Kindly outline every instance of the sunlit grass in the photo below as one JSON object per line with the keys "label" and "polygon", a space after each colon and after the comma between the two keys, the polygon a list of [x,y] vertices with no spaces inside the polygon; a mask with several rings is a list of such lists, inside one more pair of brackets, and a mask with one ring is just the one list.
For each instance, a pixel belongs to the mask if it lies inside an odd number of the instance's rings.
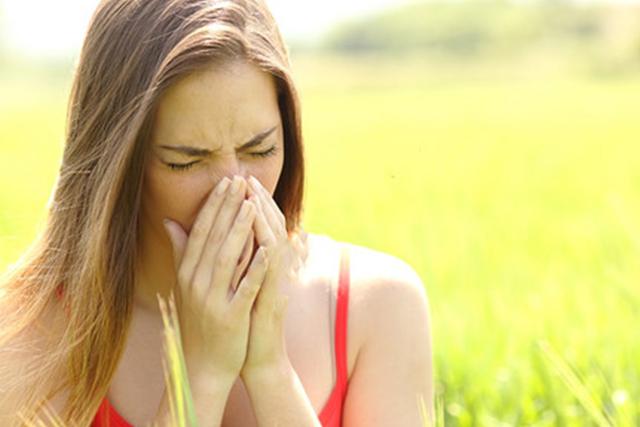
{"label": "sunlit grass", "polygon": [[[306,229],[387,252],[406,260],[423,277],[432,311],[437,394],[446,426],[503,426],[510,425],[561,426],[639,425],[640,421],[640,329],[636,328],[640,317],[640,223],[640,153],[637,105],[640,98],[640,78],[598,80],[577,74],[539,72],[534,63],[524,70],[486,66],[439,66],[422,61],[397,64],[293,59],[301,89],[307,168],[305,223]],[[34,234],[51,189],[61,153],[61,139],[65,104],[63,84],[46,88],[33,81],[12,93],[36,93],[16,102],[0,99],[0,179],[6,184],[0,187],[0,266],[12,262]],[[586,389],[592,400],[584,400],[580,385]],[[546,342],[553,353],[545,352],[539,343]]]}
{"label": "sunlit grass", "polygon": [[184,357],[177,311],[175,305],[174,295],[172,293],[169,298],[168,305],[158,294],[158,299],[163,319],[165,339],[164,354],[169,356],[167,362],[167,357],[163,358],[163,367],[167,389],[172,391],[168,394],[170,407],[171,417],[174,421],[173,425],[181,427],[190,426],[196,427],[198,425],[195,412],[194,404],[190,389]]}

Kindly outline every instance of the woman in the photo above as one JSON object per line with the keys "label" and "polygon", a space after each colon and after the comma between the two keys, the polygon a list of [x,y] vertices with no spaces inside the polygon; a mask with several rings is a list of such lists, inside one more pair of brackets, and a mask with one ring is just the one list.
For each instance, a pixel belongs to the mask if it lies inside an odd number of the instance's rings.
{"label": "woman", "polygon": [[208,1],[202,0],[103,0],[93,16],[78,63],[70,99],[65,150],[45,230],[3,282],[0,342],[1,426],[18,424],[17,409],[27,416],[44,414],[41,404],[48,403],[70,425],[144,425],[165,422],[168,409],[162,366],[163,325],[157,298],[176,297],[189,378],[200,425],[248,426],[261,425],[423,426],[419,409],[420,398],[432,415],[433,387],[428,305],[423,285],[411,266],[390,255],[305,232],[300,225],[303,194],[304,161],[298,101],[285,46],[271,14],[261,0]]}

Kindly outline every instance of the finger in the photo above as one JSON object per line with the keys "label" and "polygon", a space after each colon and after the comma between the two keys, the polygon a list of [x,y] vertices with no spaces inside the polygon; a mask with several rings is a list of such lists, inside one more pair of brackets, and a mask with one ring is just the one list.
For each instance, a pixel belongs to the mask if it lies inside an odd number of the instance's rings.
{"label": "finger", "polygon": [[209,303],[214,304],[222,299],[222,297],[227,295],[231,281],[251,229],[256,210],[253,204],[249,201],[244,201],[234,224],[225,241],[221,247],[213,263],[214,266],[212,274],[209,278],[209,285],[206,293],[205,298],[214,300]]}
{"label": "finger", "polygon": [[254,191],[251,192],[258,196],[262,204],[263,212],[271,225],[275,236],[281,236],[286,233],[286,219],[273,199],[270,194],[255,177],[251,176],[249,178],[249,188]]}
{"label": "finger", "polygon": [[261,200],[263,203],[263,210],[272,225],[272,228],[276,236],[284,236],[286,233],[286,218],[269,192],[261,184],[255,177],[252,181],[254,188],[257,188],[258,192],[261,196]]}
{"label": "finger", "polygon": [[212,225],[220,210],[231,181],[225,176],[217,185],[214,191],[212,191],[204,205],[199,212],[192,228],[190,232],[184,255],[184,260],[180,266],[180,271],[179,275],[186,283],[190,283],[193,278],[193,274],[199,261],[207,238],[210,232]]}
{"label": "finger", "polygon": [[246,240],[245,245],[241,257],[241,259],[236,268],[234,273],[229,292],[231,296],[236,290],[239,282],[246,272],[248,265],[251,260],[251,252],[252,245],[254,238],[254,233],[253,229],[250,229],[249,234]]}
{"label": "finger", "polygon": [[193,275],[192,283],[198,283],[200,287],[200,291],[207,293],[211,283],[213,271],[215,267],[215,261],[221,246],[227,238],[230,231],[244,200],[246,184],[244,179],[239,176],[234,176],[234,179],[224,199],[210,231],[203,246],[201,255]]}
{"label": "finger", "polygon": [[[264,310],[271,311],[280,292],[278,288],[279,283],[278,278],[278,269],[281,265],[282,248],[279,245],[283,242],[274,237],[270,227],[266,226],[266,221],[259,207],[259,212],[254,223],[254,230],[255,228],[258,241],[267,242],[266,244],[260,244],[269,259],[269,264],[259,293],[253,306],[256,312],[262,313]],[[262,229],[265,233],[263,236],[258,224],[260,222],[265,224]]]}
{"label": "finger", "polygon": [[[256,218],[254,222],[254,229],[256,232],[256,238],[260,246],[264,248],[266,256],[270,258],[270,266],[267,270],[260,294],[263,295],[258,297],[263,301],[263,304],[268,303],[277,291],[272,288],[274,288],[273,284],[274,268],[276,268],[278,261],[278,255],[274,250],[278,242],[271,229],[266,219],[255,194],[250,197],[250,201],[255,201],[257,206],[258,206]],[[259,305],[257,302],[256,307]]]}
{"label": "finger", "polygon": [[270,233],[274,238],[276,242],[279,239],[284,237],[279,230],[282,228],[273,214],[271,214],[267,204],[266,203],[263,196],[256,193],[254,189],[251,192],[250,200],[254,200],[260,211],[261,212],[267,226],[270,231]]}
{"label": "finger", "polygon": [[253,259],[247,273],[240,283],[237,290],[232,299],[231,304],[231,309],[237,315],[249,313],[254,303],[255,298],[264,282],[269,263],[266,254],[265,248],[260,247]]}
{"label": "finger", "polygon": [[265,277],[260,290],[256,297],[253,308],[258,315],[273,313],[275,315],[278,310],[278,302],[283,295],[280,289],[278,289],[278,282],[272,278],[271,274],[273,262],[271,262],[265,274]]}
{"label": "finger", "polygon": [[184,256],[185,248],[187,245],[188,237],[186,233],[178,223],[168,219],[164,219],[163,225],[171,243],[173,256],[174,266],[177,271]]}
{"label": "finger", "polygon": [[272,231],[271,227],[266,218],[262,210],[261,204],[255,194],[250,196],[249,200],[256,205],[257,211],[256,218],[254,224],[254,229],[256,236],[257,241],[260,246],[269,247],[273,246],[276,242],[276,238]]}
{"label": "finger", "polygon": [[227,300],[230,300],[230,296],[236,291],[239,280],[240,282],[242,272],[243,270],[246,266],[246,261],[242,267],[238,266],[235,270],[231,282],[230,287],[228,291]]}

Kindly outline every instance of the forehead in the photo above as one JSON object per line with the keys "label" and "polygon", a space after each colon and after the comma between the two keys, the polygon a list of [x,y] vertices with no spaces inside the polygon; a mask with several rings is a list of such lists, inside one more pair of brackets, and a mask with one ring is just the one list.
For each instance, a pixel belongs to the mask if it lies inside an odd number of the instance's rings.
{"label": "forehead", "polygon": [[254,65],[243,61],[212,65],[187,75],[168,88],[159,100],[154,123],[154,137],[160,138],[180,139],[184,136],[194,136],[202,138],[244,138],[246,134],[262,130],[266,127],[274,125],[280,118],[277,97],[277,89],[273,76]]}

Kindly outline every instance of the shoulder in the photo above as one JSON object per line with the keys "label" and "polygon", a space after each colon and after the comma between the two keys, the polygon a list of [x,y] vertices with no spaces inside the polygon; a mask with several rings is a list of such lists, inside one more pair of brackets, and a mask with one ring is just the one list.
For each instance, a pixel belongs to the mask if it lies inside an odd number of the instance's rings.
{"label": "shoulder", "polygon": [[417,272],[409,263],[394,255],[363,246],[337,240],[325,235],[308,234],[311,245],[316,272],[321,271],[329,277],[336,277],[339,259],[343,248],[347,249],[349,260],[349,328],[354,331],[348,335],[356,340],[355,344],[358,348],[374,334],[394,333],[397,328],[401,328],[408,322],[428,319],[428,299],[425,285]]}
{"label": "shoulder", "polygon": [[329,277],[334,276],[339,264],[339,258],[342,253],[342,249],[346,249],[349,257],[350,297],[350,312],[352,307],[364,309],[392,301],[402,302],[406,300],[415,301],[415,305],[427,304],[427,294],[425,285],[416,270],[406,261],[398,257],[388,253],[348,242],[336,240],[326,235],[307,233],[308,248],[313,255],[310,259],[309,268],[313,271],[314,275],[323,274]]}
{"label": "shoulder", "polygon": [[434,394],[432,351],[431,322],[426,288],[418,273],[409,263],[393,255],[361,246],[340,242],[348,248],[350,256],[350,268],[351,278],[349,304],[350,317],[355,319],[361,334],[357,359],[350,381],[350,393],[345,405],[345,425],[417,425],[422,420],[416,405],[416,397],[421,398],[432,415]]}
{"label": "shoulder", "polygon": [[381,304],[387,305],[391,302],[415,302],[409,306],[427,304],[427,294],[425,285],[417,272],[408,262],[394,255],[363,246],[357,245],[347,242],[336,242],[348,250],[350,261],[350,268],[351,286],[357,304],[366,304],[372,308]]}

